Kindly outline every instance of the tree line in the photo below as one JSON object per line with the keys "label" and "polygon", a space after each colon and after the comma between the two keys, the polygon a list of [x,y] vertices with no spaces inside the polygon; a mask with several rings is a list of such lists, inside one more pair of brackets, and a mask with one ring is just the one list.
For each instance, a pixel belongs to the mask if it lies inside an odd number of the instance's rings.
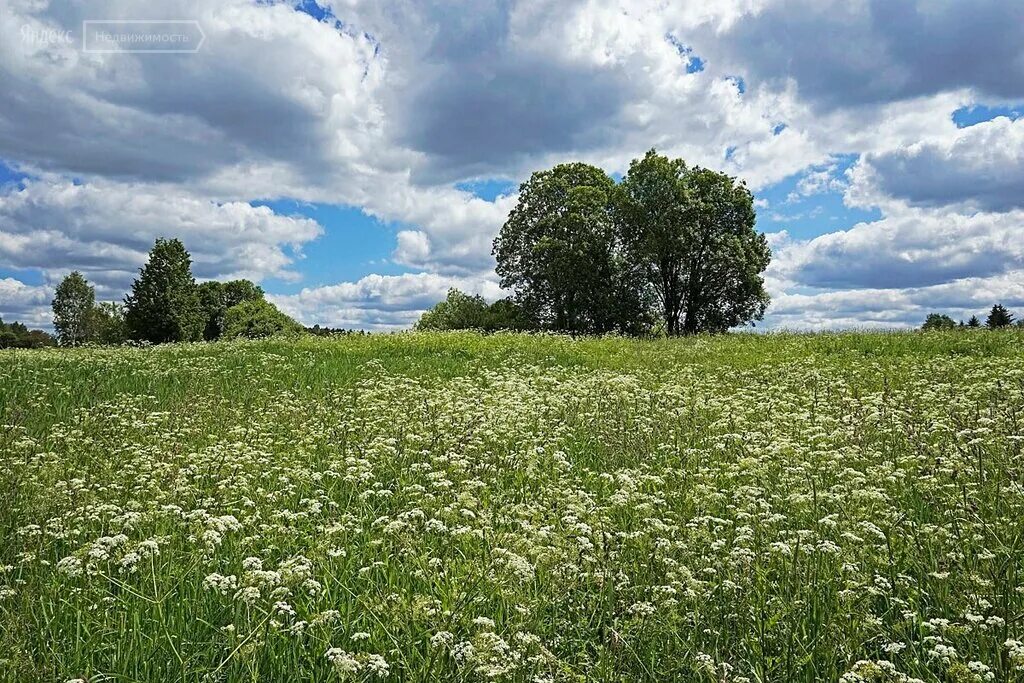
{"label": "tree line", "polygon": [[765,236],[755,230],[756,217],[753,197],[743,182],[718,171],[687,165],[683,159],[670,159],[652,150],[632,163],[619,183],[600,168],[584,163],[568,163],[534,173],[520,188],[518,201],[492,244],[500,284],[513,295],[488,306],[483,300],[452,289],[446,300],[425,313],[417,324],[418,329],[537,329],[586,334],[616,333],[635,335],[661,331],[670,336],[723,331],[761,319],[769,301],[762,275],[772,256]]}
{"label": "tree line", "polygon": [[197,284],[191,269],[191,257],[180,240],[159,238],[155,243],[123,303],[109,302],[97,303],[93,286],[77,271],[66,276],[57,287],[52,303],[53,323],[57,338],[62,346],[77,346],[88,343],[111,345],[132,341],[156,344],[169,342],[192,341],[245,337],[251,338],[302,331],[303,327],[266,300],[262,288],[248,280],[242,279],[227,282],[207,281]]}
{"label": "tree line", "polygon": [[[958,322],[946,314],[936,313],[930,313],[920,329],[927,331],[934,330],[947,330],[969,328],[981,328],[982,324],[977,315],[973,315],[966,322],[962,320]],[[992,306],[983,326],[990,329],[1003,329],[1013,326],[1024,329],[1024,319],[1016,320],[1014,315],[1004,305],[996,303]]]}

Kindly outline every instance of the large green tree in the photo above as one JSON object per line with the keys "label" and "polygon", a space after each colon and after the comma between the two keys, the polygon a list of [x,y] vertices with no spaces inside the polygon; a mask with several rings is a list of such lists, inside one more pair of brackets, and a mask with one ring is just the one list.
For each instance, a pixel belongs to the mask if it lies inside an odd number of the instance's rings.
{"label": "large green tree", "polygon": [[62,346],[77,346],[88,340],[90,334],[89,325],[95,302],[95,290],[78,271],[73,271],[62,280],[57,287],[52,301],[53,325]]}
{"label": "large green tree", "polygon": [[990,329],[998,329],[1010,326],[1013,323],[1014,317],[1002,304],[995,304],[992,308],[986,320],[986,326]]}
{"label": "large green tree", "polygon": [[944,314],[932,313],[927,315],[926,319],[921,329],[925,331],[938,330],[948,330],[956,328],[957,324],[950,316]]}
{"label": "large green tree", "polygon": [[296,321],[279,310],[274,304],[261,298],[243,301],[227,309],[224,318],[224,331],[223,336],[230,339],[237,338],[259,338],[281,334],[297,334],[302,332],[303,328]]}
{"label": "large green tree", "polygon": [[131,293],[125,298],[125,322],[132,338],[157,343],[197,340],[201,338],[205,321],[200,306],[197,287],[191,271],[191,258],[179,239],[157,239],[148,261],[133,284]]}
{"label": "large green tree", "polygon": [[248,280],[241,279],[226,282],[210,281],[201,283],[198,287],[200,303],[205,318],[203,335],[206,340],[214,340],[224,335],[225,323],[224,319],[227,309],[246,301],[255,301],[264,299],[264,290]]}
{"label": "large green tree", "polygon": [[423,313],[414,327],[418,330],[459,330],[472,329],[489,331],[508,330],[525,330],[532,329],[536,326],[524,309],[511,299],[501,299],[489,305],[481,295],[470,295],[454,288],[450,288],[445,299]]}
{"label": "large green tree", "polygon": [[512,290],[518,304],[543,326],[562,331],[588,333],[602,333],[615,330],[634,331],[643,324],[644,308],[621,250],[613,215],[615,183],[603,170],[584,163],[567,163],[534,174],[520,188],[518,201],[494,242],[493,249],[502,286]]}
{"label": "large green tree", "polygon": [[621,234],[630,260],[642,274],[656,295],[666,332],[671,335],[695,333],[705,331],[720,332],[761,318],[769,301],[762,275],[770,260],[771,254],[765,236],[755,230],[756,218],[751,194],[744,184],[725,174],[697,167],[690,168],[680,159],[672,160],[651,150],[643,159],[633,161],[619,189],[616,207]]}

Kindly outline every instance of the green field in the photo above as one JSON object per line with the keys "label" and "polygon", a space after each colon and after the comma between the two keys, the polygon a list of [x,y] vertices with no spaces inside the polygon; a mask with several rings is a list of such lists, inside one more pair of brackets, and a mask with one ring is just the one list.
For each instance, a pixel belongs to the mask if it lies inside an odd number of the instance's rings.
{"label": "green field", "polygon": [[978,332],[743,336],[652,341],[504,335],[414,334],[117,349],[0,351],[0,680],[19,681],[589,681],[1024,681],[1024,332]]}

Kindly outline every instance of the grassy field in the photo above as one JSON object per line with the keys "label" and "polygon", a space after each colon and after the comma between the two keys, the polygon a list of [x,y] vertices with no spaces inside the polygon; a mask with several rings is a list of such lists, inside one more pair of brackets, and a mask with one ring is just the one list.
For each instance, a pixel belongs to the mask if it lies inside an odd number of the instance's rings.
{"label": "grassy field", "polygon": [[0,680],[21,681],[622,681],[1024,681],[1024,333],[741,335],[669,341],[429,334],[172,346],[145,350],[0,351]]}

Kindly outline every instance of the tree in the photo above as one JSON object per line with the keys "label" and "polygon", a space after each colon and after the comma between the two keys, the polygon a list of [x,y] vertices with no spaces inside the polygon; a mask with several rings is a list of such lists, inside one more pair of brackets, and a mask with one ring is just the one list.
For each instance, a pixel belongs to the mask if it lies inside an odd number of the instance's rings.
{"label": "tree", "polygon": [[445,299],[423,313],[414,328],[418,330],[459,330],[472,329],[488,331],[534,329],[535,325],[525,310],[511,299],[501,299],[488,306],[482,296],[466,294],[457,289],[451,288]]}
{"label": "tree", "polygon": [[128,338],[128,332],[125,320],[125,306],[116,302],[101,302],[94,307],[90,313],[90,340],[103,345],[113,346],[123,344]]}
{"label": "tree", "polygon": [[968,328],[976,328],[980,327],[980,322],[976,315],[972,315],[972,317],[968,320],[967,325]]}
{"label": "tree", "polygon": [[57,287],[52,301],[53,323],[60,343],[65,346],[77,346],[88,340],[90,316],[95,302],[95,290],[77,270],[65,277]]}
{"label": "tree", "polygon": [[1005,307],[1000,304],[995,304],[992,308],[986,320],[986,326],[990,329],[998,329],[1010,326],[1013,323],[1014,317]]}
{"label": "tree", "polygon": [[491,331],[503,330],[520,331],[535,329],[536,325],[527,312],[511,298],[504,298],[496,301],[487,308],[484,329]]}
{"label": "tree", "polygon": [[655,292],[666,330],[669,335],[697,333],[703,331],[721,332],[738,325],[761,319],[769,300],[761,273],[767,268],[771,255],[765,236],[755,230],[756,217],[751,194],[744,184],[724,174],[701,168],[688,168],[682,159],[671,160],[651,149],[642,160],[634,160],[619,188],[617,214],[629,258]]}
{"label": "tree", "polygon": [[436,330],[484,329],[487,320],[488,306],[482,296],[466,294],[455,288],[450,288],[445,299],[423,313],[414,327],[419,330]]}
{"label": "tree", "polygon": [[542,326],[568,332],[593,333],[632,329],[645,317],[640,287],[635,286],[623,255],[613,218],[614,182],[603,170],[583,163],[567,163],[534,174],[521,186],[518,201],[493,243],[493,250],[502,286],[514,291],[514,300]]}
{"label": "tree", "polygon": [[204,322],[195,281],[191,271],[191,258],[180,240],[159,238],[150,253],[148,262],[140,271],[140,276],[134,281],[131,292],[125,299],[125,319],[130,336],[135,339],[157,343],[198,340],[202,335]]}
{"label": "tree", "polygon": [[56,339],[42,330],[30,330],[23,324],[16,321],[6,325],[0,319],[0,349],[11,348],[40,348],[55,345]]}
{"label": "tree", "polygon": [[921,329],[925,331],[936,330],[946,330],[953,329],[958,325],[952,318],[945,314],[931,313],[927,317]]}
{"label": "tree", "polygon": [[303,332],[304,328],[297,322],[282,312],[270,302],[262,299],[244,301],[227,309],[224,318],[224,330],[223,337],[228,338],[260,338],[280,334],[294,334]]}
{"label": "tree", "polygon": [[264,290],[250,281],[242,279],[223,283],[215,281],[202,282],[198,287],[198,294],[205,321],[203,336],[205,340],[213,340],[222,336],[224,332],[224,316],[227,309],[245,301],[263,300],[264,296]]}

